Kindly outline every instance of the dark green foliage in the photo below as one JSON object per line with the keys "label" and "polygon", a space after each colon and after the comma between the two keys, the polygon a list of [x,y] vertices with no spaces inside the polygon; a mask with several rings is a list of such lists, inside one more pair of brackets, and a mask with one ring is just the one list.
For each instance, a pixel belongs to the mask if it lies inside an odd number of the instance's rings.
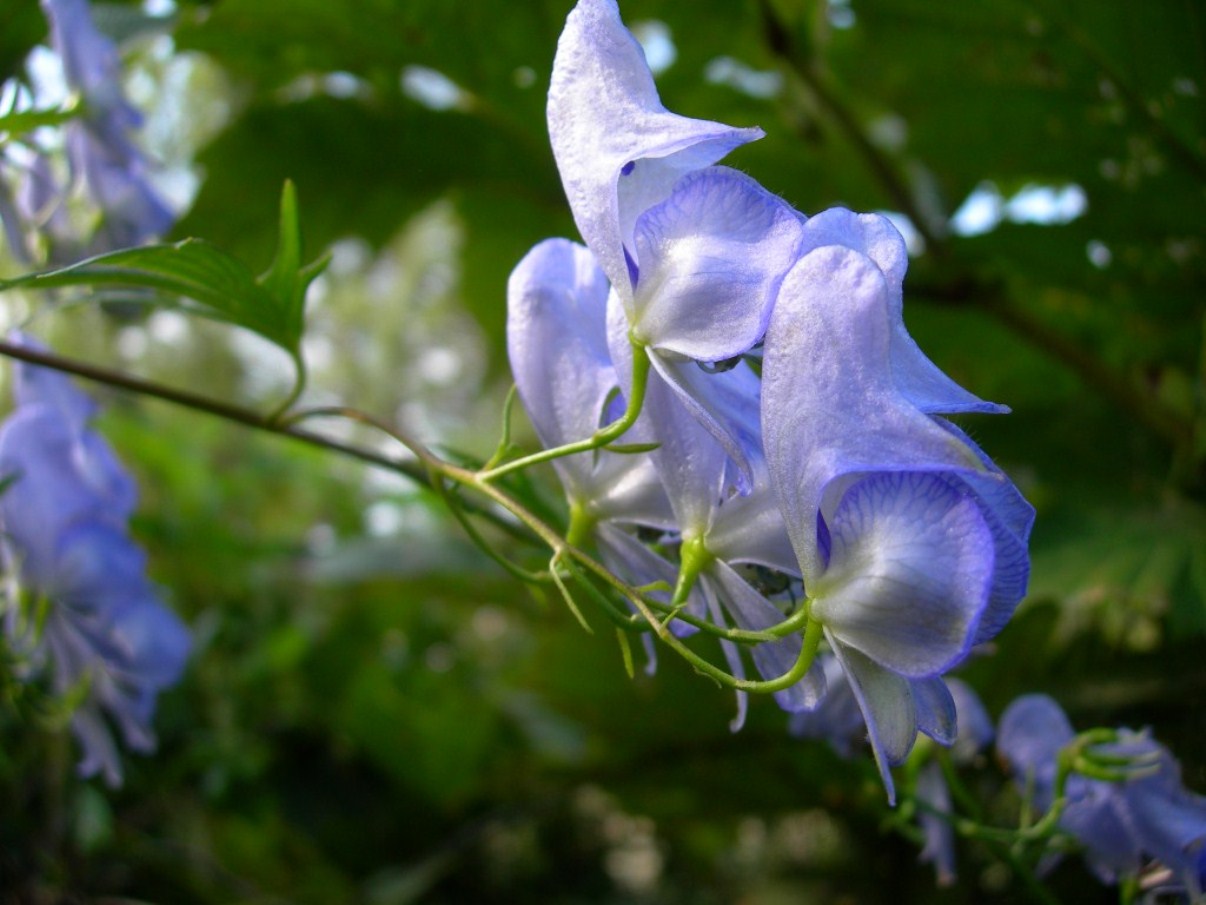
{"label": "dark green foliage", "polygon": [[[335,902],[1017,902],[1034,900],[980,845],[962,846],[959,885],[939,892],[913,846],[889,830],[873,765],[785,737],[783,716],[770,701],[756,701],[746,730],[729,735],[733,698],[664,654],[657,675],[628,680],[609,625],[586,609],[597,633],[586,635],[556,599],[537,598],[473,549],[431,496],[369,481],[366,467],[182,412],[111,399],[103,426],[143,488],[136,531],[150,550],[153,573],[197,633],[197,650],[185,683],[161,701],[158,754],[128,758],[128,786],[116,795],[69,776],[74,753],[65,737],[33,730],[4,709],[0,732],[0,901]],[[768,136],[727,159],[807,213],[835,204],[908,213],[928,243],[906,280],[906,321],[921,347],[960,382],[1015,413],[960,422],[1008,470],[1037,508],[1031,597],[988,655],[964,668],[995,716],[1016,694],[1044,690],[1061,699],[1078,725],[1152,725],[1183,762],[1186,785],[1206,793],[1206,307],[1202,213],[1206,199],[1206,12],[1195,2],[853,0],[854,26],[835,27],[822,0],[620,0],[626,22],[664,21],[678,57],[657,80],[667,107],[688,115],[764,128]],[[173,238],[205,238],[108,256],[36,280],[47,286],[136,276],[300,355],[307,260],[351,236],[368,263],[378,251],[404,276],[367,289],[353,317],[324,295],[322,315],[346,328],[322,390],[388,419],[417,399],[425,441],[489,455],[505,385],[505,282],[510,269],[537,239],[574,233],[545,135],[544,100],[556,40],[570,0],[227,0],[179,7],[176,50],[208,54],[230,77],[231,122],[198,156],[205,181]],[[430,346],[480,334],[480,373],[456,378],[470,388],[449,404],[437,382],[402,384],[403,359],[362,387],[338,384],[338,360],[391,352],[412,331]],[[1027,185],[1081,186],[1088,208],[1068,224],[1003,223],[979,236],[952,235],[946,224],[970,192],[990,181],[1007,199]],[[207,332],[195,351],[139,362],[156,377],[248,405],[256,369]],[[34,3],[0,4],[0,73],[10,71],[43,29]],[[464,90],[453,110],[429,109],[400,90],[406,66],[437,69]],[[398,234],[446,203],[460,244],[396,253]],[[779,93],[760,98],[704,77],[720,56],[783,80]],[[1071,858],[1048,881],[1061,902],[1117,902]],[[985,762],[968,773],[992,820],[1013,820],[1017,803]],[[400,513],[396,530],[371,534],[365,510],[384,501]],[[54,319],[67,348],[88,347],[67,310]],[[531,568],[548,562],[518,542],[507,552]],[[298,235],[285,179],[297,185],[304,250]],[[470,407],[476,397],[499,400],[487,418]],[[638,881],[650,863],[661,871],[648,889]],[[323,87],[332,72],[358,80]]]}

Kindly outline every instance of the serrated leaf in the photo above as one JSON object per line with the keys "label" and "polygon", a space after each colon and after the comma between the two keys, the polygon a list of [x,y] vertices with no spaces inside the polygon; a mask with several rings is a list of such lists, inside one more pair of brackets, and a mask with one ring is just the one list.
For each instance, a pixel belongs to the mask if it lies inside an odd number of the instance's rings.
{"label": "serrated leaf", "polygon": [[27,275],[0,282],[0,292],[15,288],[45,289],[75,286],[116,285],[152,289],[158,294],[151,303],[173,307],[251,330],[285,350],[301,367],[300,346],[304,323],[304,300],[307,287],[326,265],[325,258],[300,268],[300,238],[295,195],[291,185],[286,184],[281,203],[281,234],[276,258],[268,272],[257,279],[244,263],[203,240],[190,238],[174,244],[152,245],[106,253],[58,270]]}
{"label": "serrated leaf", "polygon": [[260,284],[244,264],[202,240],[188,239],[178,243],[122,250],[94,257],[62,269],[20,277],[0,283],[0,291],[21,287],[37,289],[77,286],[118,285],[148,288],[169,296],[178,296],[188,300],[180,307],[209,317],[246,327],[291,352],[298,346],[298,330],[285,316],[284,305]]}

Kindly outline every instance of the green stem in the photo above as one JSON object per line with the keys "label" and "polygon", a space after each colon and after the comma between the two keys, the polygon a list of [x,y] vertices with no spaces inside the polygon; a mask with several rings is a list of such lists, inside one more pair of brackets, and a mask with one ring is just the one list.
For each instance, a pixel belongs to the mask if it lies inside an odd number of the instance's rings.
{"label": "green stem", "polygon": [[476,477],[484,482],[492,481],[507,474],[538,464],[578,453],[588,452],[604,446],[618,439],[631,428],[636,421],[643,406],[650,366],[649,354],[645,346],[633,342],[632,349],[633,357],[632,390],[627,401],[627,407],[621,418],[596,431],[590,438],[543,450],[497,466],[479,471]]}
{"label": "green stem", "polygon": [[575,501],[570,504],[569,526],[566,535],[566,541],[570,546],[583,547],[592,535],[597,519],[582,502]]}
{"label": "green stem", "polygon": [[295,367],[294,382],[289,394],[268,417],[269,421],[275,422],[283,419],[293,406],[300,398],[306,387],[308,380],[308,370],[303,356],[298,352],[290,352]]}
{"label": "green stem", "polygon": [[[427,470],[422,464],[393,457],[304,430],[297,426],[301,421],[312,417],[335,416],[362,422],[387,433],[415,452],[414,441],[399,437],[397,431],[354,409],[342,408],[313,409],[278,418],[112,370],[0,339],[0,355],[72,374],[85,379],[167,402],[195,411],[206,413],[257,430],[281,436],[353,458],[371,465],[399,473],[421,485],[434,489]],[[492,521],[495,525],[518,539],[531,542],[531,538],[514,524],[489,511],[480,511],[476,513]],[[425,449],[428,460],[441,461]]]}

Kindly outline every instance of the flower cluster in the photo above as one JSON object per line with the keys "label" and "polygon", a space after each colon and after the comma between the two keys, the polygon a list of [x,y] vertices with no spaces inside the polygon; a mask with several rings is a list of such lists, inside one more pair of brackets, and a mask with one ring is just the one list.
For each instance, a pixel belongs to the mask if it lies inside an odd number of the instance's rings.
{"label": "flower cluster", "polygon": [[[956,704],[942,676],[1005,625],[1026,590],[1032,509],[1005,475],[946,415],[1006,411],[960,388],[928,359],[906,332],[901,314],[906,245],[886,218],[837,208],[807,218],[743,173],[715,163],[762,132],[679,116],[663,108],[640,46],[622,23],[614,0],[581,0],[568,17],[554,63],[548,106],[550,142],[584,246],[558,238],[538,244],[514,270],[508,288],[508,345],[517,390],[545,447],[596,442],[553,461],[570,502],[572,543],[593,545],[606,564],[634,586],[668,582],[673,631],[686,634],[700,621],[756,632],[782,625],[787,611],[805,612],[807,628],[748,648],[754,667],[768,680],[791,674],[822,636],[828,652],[775,697],[791,713],[823,710],[840,674],[860,712],[890,800],[895,796],[890,767],[909,755],[919,731],[947,745],[956,739]],[[728,639],[721,642],[733,677],[745,677],[744,649]]]}
{"label": "flower cluster", "polygon": [[1040,810],[1048,809],[1062,791],[1063,803],[1057,825],[1080,844],[1089,867],[1106,884],[1143,876],[1145,884],[1164,894],[1187,894],[1192,901],[1199,901],[1206,886],[1206,799],[1182,786],[1179,766],[1168,750],[1145,731],[1117,730],[1112,739],[1095,746],[1093,761],[1106,767],[1102,779],[1072,771],[1063,789],[1057,788],[1061,769],[1060,758],[1076,738],[1072,725],[1058,704],[1047,695],[1033,694],[1017,698],[1001,716],[996,749],[1012,770],[1019,789]]}
{"label": "flower cluster", "polygon": [[[95,27],[87,0],[41,0],[50,28],[50,42],[61,63],[65,83],[80,98],[81,113],[64,125],[63,134],[67,163],[67,179],[61,180],[52,161],[52,149],[40,147],[33,136],[27,136],[0,155],[0,178],[9,170],[10,182],[0,181],[0,217],[11,253],[22,261],[31,258],[33,233],[40,233],[47,241],[51,262],[70,263],[78,258],[153,241],[168,231],[176,216],[150,181],[151,163],[132,137],[143,121],[141,115],[127,100],[121,86],[121,66],[116,45]],[[82,189],[100,220],[82,236],[68,214],[68,202],[77,188]]]}
{"label": "flower cluster", "polygon": [[121,783],[121,763],[107,720],[114,722],[128,747],[149,752],[156,742],[150,724],[158,692],[179,679],[190,647],[189,633],[178,617],[161,603],[158,591],[145,575],[145,555],[128,534],[126,522],[135,504],[136,488],[104,439],[88,426],[96,406],[59,372],[20,363],[14,367],[16,411],[0,426],[0,476],[6,483],[0,498],[0,564],[8,574],[9,596],[1,627],[11,648],[25,656],[29,680],[46,677],[55,695],[83,700],[71,715],[71,727],[84,753],[78,768],[83,776],[101,773],[111,786]]}

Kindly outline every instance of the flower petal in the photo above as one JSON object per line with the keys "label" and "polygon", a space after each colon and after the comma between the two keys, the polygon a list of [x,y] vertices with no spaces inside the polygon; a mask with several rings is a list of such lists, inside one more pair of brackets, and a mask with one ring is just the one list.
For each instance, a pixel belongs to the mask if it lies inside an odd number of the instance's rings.
{"label": "flower petal", "polygon": [[893,379],[899,391],[920,410],[929,413],[985,412],[1004,413],[1009,411],[1007,407],[981,400],[957,384],[926,356],[908,333],[903,320],[903,281],[908,263],[907,248],[899,232],[886,217],[876,214],[856,214],[844,208],[832,208],[810,217],[804,228],[803,251],[831,245],[846,247],[862,253],[873,260],[882,271],[890,293],[890,309],[892,322],[891,359]]}
{"label": "flower petal", "polygon": [[912,749],[917,735],[917,718],[911,683],[903,677],[879,665],[856,650],[847,647],[826,629],[826,636],[847,677],[866,724],[869,738],[877,765],[887,793],[889,805],[895,806],[895,789],[890,767],[903,761]]}
{"label": "flower petal", "polygon": [[957,734],[952,749],[952,758],[958,763],[968,763],[991,742],[994,735],[994,727],[987,711],[977,694],[965,681],[955,678],[945,680],[955,702],[957,717]]}
{"label": "flower petal", "polygon": [[637,222],[634,241],[641,274],[628,312],[634,337],[643,343],[696,360],[714,362],[737,356],[749,350],[764,335],[777,288],[798,254],[802,218],[783,201],[737,170],[714,166],[683,177],[665,201],[643,213]]}
{"label": "flower petal", "polygon": [[758,419],[761,384],[756,375],[744,364],[721,373],[707,373],[694,362],[674,356],[659,354],[651,349],[650,356],[653,369],[675,393],[680,404],[705,428],[727,453],[730,465],[726,467],[726,484],[733,483],[741,493],[751,492],[753,485],[753,475],[757,461],[763,458],[761,428]]}
{"label": "flower petal", "polygon": [[568,17],[557,48],[548,96],[548,125],[555,158],[577,227],[615,286],[628,285],[629,275],[624,249],[633,250],[632,231],[639,214],[667,196],[681,175],[716,162],[737,146],[762,137],[760,128],[743,129],[672,114],[662,106],[642,49],[622,23],[615,0],[581,0]]}
{"label": "flower petal", "polygon": [[954,831],[951,822],[952,807],[949,788],[938,763],[931,761],[922,768],[917,777],[915,792],[917,800],[926,806],[918,811],[917,820],[923,835],[924,845],[919,855],[919,861],[932,863],[935,869],[937,886],[944,887],[952,885],[955,880],[955,856]]}
{"label": "flower petal", "polygon": [[912,680],[911,685],[916,706],[918,730],[941,744],[949,746],[954,743],[957,733],[957,712],[955,700],[943,679],[935,678]]}
{"label": "flower petal", "polygon": [[825,247],[805,255],[785,278],[767,331],[763,368],[762,423],[768,466],[808,585],[824,568],[816,537],[817,512],[828,518],[837,494],[825,498],[826,486],[844,474],[880,471],[980,471],[984,467],[973,451],[912,404],[896,387],[890,368],[892,327],[888,287],[878,266],[862,253],[839,247]]}
{"label": "flower petal", "polygon": [[1059,750],[1075,737],[1074,730],[1066,715],[1054,699],[1044,694],[1032,694],[1017,698],[1008,706],[999,719],[997,733],[997,751],[1015,774],[1015,779],[1023,789],[1032,785],[1035,803],[1042,810],[1049,806],[1052,799]]}
{"label": "flower petal", "polygon": [[933,677],[955,665],[966,653],[987,600],[993,572],[993,540],[974,498],[944,476],[935,474],[883,472],[864,477],[846,491],[829,525],[832,548],[828,569],[807,589],[813,600],[813,615],[841,640],[894,671],[913,678]]}
{"label": "flower petal", "polygon": [[1035,509],[1022,495],[1010,480],[966,434],[954,425],[941,419],[935,420],[974,451],[985,466],[985,472],[976,474],[964,473],[958,478],[975,493],[981,504],[982,513],[992,533],[996,553],[993,583],[989,603],[978,627],[975,644],[983,643],[996,636],[1010,619],[1027,590],[1030,568],[1028,541],[1035,516]]}

